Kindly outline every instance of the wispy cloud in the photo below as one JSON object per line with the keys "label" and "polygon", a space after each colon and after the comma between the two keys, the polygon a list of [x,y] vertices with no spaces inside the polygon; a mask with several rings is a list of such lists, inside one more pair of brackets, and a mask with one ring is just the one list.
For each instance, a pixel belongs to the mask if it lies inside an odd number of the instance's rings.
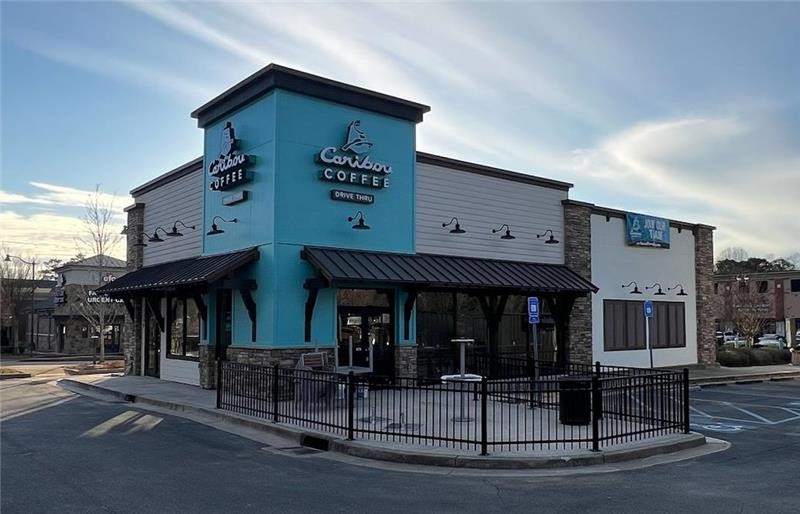
{"label": "wispy cloud", "polygon": [[715,236],[717,250],[733,245],[743,246],[755,254],[789,254],[800,249],[800,245],[793,235],[797,229],[797,215],[791,211],[800,187],[800,149],[783,146],[773,125],[764,120],[744,120],[733,117],[696,117],[642,123],[610,137],[597,147],[575,151],[575,171],[598,187],[619,192],[620,203],[634,201],[668,217],[683,219],[691,211],[691,221],[701,220],[719,227]]}
{"label": "wispy cloud", "polygon": [[199,100],[210,97],[215,91],[213,87],[187,78],[170,70],[163,66],[156,66],[136,60],[130,56],[123,56],[73,42],[61,40],[29,30],[23,32],[15,30],[5,36],[16,45],[50,60],[128,83],[132,82],[159,94],[168,93],[181,99],[189,95]]}
{"label": "wispy cloud", "polygon": [[[26,195],[0,190],[0,206],[11,204],[30,204],[73,207],[85,207],[87,201],[95,195],[95,190],[83,190],[65,186],[33,181],[28,184],[39,190],[34,195]],[[116,195],[100,192],[99,200],[102,204],[113,205],[118,209],[123,201]]]}
{"label": "wispy cloud", "polygon": [[[52,258],[66,259],[74,256],[79,252],[91,252],[80,243],[86,235],[86,227],[78,216],[71,216],[54,213],[37,213],[30,215],[26,215],[13,211],[0,211],[0,224],[3,228],[0,238],[0,244],[14,254],[33,256],[41,260]],[[125,244],[116,246],[113,257],[125,258]]]}

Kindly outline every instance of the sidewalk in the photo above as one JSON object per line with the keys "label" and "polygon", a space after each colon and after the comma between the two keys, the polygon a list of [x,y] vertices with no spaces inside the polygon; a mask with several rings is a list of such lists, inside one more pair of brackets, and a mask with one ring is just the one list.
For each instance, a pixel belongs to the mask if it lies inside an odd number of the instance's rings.
{"label": "sidewalk", "polygon": [[743,383],[770,380],[777,380],[800,379],[800,367],[787,364],[777,365],[742,367],[723,367],[690,369],[690,386],[718,385],[733,383]]}
{"label": "sidewalk", "polygon": [[281,436],[294,441],[299,445],[325,449],[355,457],[408,464],[487,469],[545,469],[604,464],[642,459],[704,446],[707,440],[700,434],[676,434],[649,440],[622,444],[597,452],[585,450],[557,450],[535,453],[478,456],[475,452],[394,444],[384,441],[364,440],[350,441],[332,434],[264,420],[216,409],[216,391],[147,377],[96,375],[65,378],[58,381],[63,388],[80,393],[92,393],[172,411],[179,414],[202,416],[217,422],[224,422]]}

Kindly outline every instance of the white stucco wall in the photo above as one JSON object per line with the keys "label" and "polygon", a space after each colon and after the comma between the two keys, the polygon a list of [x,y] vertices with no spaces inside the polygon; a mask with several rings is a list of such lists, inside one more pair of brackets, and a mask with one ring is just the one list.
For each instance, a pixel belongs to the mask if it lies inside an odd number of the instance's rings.
{"label": "white stucco wall", "polygon": [[[648,350],[604,351],[603,300],[607,299],[685,302],[686,344],[684,348],[653,349],[654,366],[673,366],[697,363],[697,352],[694,237],[690,230],[683,230],[679,233],[677,228],[670,228],[671,247],[667,249],[627,246],[625,242],[625,219],[612,216],[608,222],[605,215],[593,214],[591,218],[592,281],[599,289],[592,301],[593,359],[604,364],[625,366],[648,367],[650,363]],[[668,296],[653,296],[654,290],[645,291],[645,287],[659,281]],[[623,289],[621,285],[635,280],[642,291],[643,295],[630,295],[631,288]],[[679,283],[683,285],[687,296],[676,296],[677,290],[667,293],[666,289]]]}

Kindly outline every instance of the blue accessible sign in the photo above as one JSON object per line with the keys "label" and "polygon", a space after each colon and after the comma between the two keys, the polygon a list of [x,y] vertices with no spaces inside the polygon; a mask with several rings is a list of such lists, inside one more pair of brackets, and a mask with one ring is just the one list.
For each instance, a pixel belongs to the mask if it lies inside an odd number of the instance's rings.
{"label": "blue accessible sign", "polygon": [[644,305],[645,317],[648,318],[653,318],[654,316],[654,311],[653,302],[650,300],[646,300],[645,302],[644,300]]}
{"label": "blue accessible sign", "polygon": [[539,323],[539,301],[538,297],[528,297],[528,316],[530,324],[535,324]]}

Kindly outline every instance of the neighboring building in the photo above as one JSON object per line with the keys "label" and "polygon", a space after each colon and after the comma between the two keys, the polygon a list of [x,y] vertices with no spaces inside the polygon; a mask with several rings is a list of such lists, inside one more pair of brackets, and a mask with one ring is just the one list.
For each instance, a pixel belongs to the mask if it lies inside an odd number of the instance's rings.
{"label": "neighboring building", "polygon": [[[270,65],[192,113],[205,133],[205,155],[130,191],[135,200],[128,211],[128,274],[101,290],[124,301],[133,318],[124,349],[130,372],[213,388],[215,358],[262,364],[294,364],[302,353],[319,349],[346,361],[351,340],[355,363],[387,375],[434,375],[442,370],[442,355],[452,355],[452,337],[475,338],[476,350],[495,358],[508,353],[555,361],[600,359],[610,364],[648,365],[637,345],[611,339],[628,329],[612,316],[613,331],[604,327],[604,301],[627,298],[619,280],[638,280],[641,287],[660,281],[665,289],[681,282],[685,295],[669,299],[682,307],[657,305],[657,316],[670,322],[655,328],[655,365],[714,364],[713,320],[707,302],[711,289],[712,227],[638,216],[644,222],[667,223],[666,248],[629,247],[620,219],[638,217],[568,199],[570,184],[415,151],[415,128],[429,107],[277,66]],[[529,325],[527,297],[540,299],[539,324]]]}
{"label": "neighboring building", "polygon": [[34,312],[36,312],[36,306],[48,301],[56,282],[49,280],[36,280],[35,285],[31,279],[3,279],[0,285],[0,346],[3,352],[23,353],[30,350],[30,328],[34,327],[34,338],[38,332],[36,315],[31,326],[31,291],[34,290]]}
{"label": "neighboring building", "polygon": [[740,330],[737,311],[743,310],[757,313],[757,317],[760,321],[760,334],[776,334],[784,337],[788,343],[794,342],[800,344],[797,333],[800,328],[800,270],[788,271],[733,274],[719,274],[714,276],[715,314],[716,330],[722,332],[728,331],[739,332]]}
{"label": "neighboring building", "polygon": [[101,309],[106,318],[103,336],[106,353],[120,353],[125,323],[125,310],[122,301],[110,298],[106,295],[96,294],[94,290],[101,285],[112,282],[126,273],[126,262],[110,256],[94,256],[78,261],[68,263],[53,270],[57,273],[57,286],[53,288],[50,304],[43,303],[39,308],[42,315],[49,314],[48,325],[54,328],[45,341],[40,333],[38,349],[57,353],[89,355],[99,350],[98,342],[99,332],[90,319],[98,319]]}

